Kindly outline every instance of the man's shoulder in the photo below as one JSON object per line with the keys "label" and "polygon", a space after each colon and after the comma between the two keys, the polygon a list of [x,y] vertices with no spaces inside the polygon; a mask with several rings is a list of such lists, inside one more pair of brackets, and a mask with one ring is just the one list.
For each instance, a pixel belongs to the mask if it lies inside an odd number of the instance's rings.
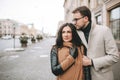
{"label": "man's shoulder", "polygon": [[106,28],[110,28],[110,27],[103,25],[98,25],[97,23],[96,27]]}
{"label": "man's shoulder", "polygon": [[95,27],[96,29],[104,31],[105,30],[109,30],[111,29],[107,26],[101,25],[96,25]]}

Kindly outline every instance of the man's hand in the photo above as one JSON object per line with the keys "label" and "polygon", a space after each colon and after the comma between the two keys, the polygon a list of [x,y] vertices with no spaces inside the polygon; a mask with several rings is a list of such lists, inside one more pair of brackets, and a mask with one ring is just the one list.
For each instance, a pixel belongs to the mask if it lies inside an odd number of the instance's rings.
{"label": "man's hand", "polygon": [[92,64],[91,59],[86,56],[83,56],[83,66],[91,66]]}

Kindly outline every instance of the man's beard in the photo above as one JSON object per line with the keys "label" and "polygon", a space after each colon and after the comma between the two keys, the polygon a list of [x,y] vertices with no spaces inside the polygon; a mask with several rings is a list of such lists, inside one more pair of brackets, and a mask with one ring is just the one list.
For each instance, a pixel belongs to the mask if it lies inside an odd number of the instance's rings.
{"label": "man's beard", "polygon": [[75,29],[79,30],[83,30],[85,25],[82,26],[78,28]]}

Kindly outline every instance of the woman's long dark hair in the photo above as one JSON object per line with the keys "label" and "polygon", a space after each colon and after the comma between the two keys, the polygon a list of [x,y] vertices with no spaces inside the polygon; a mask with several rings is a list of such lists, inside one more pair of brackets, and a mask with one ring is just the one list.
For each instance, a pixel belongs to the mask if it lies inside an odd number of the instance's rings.
{"label": "woman's long dark hair", "polygon": [[59,48],[63,46],[62,32],[63,28],[67,26],[69,26],[71,28],[72,34],[72,41],[71,41],[75,46],[79,46],[83,43],[82,42],[78,34],[77,33],[75,26],[71,23],[66,23],[62,25],[59,29],[59,30],[57,34],[56,44],[55,45]]}

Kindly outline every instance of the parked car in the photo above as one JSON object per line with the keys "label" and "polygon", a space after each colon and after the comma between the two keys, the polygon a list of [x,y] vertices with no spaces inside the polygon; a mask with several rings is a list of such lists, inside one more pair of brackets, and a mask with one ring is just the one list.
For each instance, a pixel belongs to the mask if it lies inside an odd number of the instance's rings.
{"label": "parked car", "polygon": [[19,36],[15,36],[16,39],[19,39],[21,37]]}
{"label": "parked car", "polygon": [[0,38],[7,40],[8,39],[12,39],[12,37],[8,35],[9,36],[3,36]]}

